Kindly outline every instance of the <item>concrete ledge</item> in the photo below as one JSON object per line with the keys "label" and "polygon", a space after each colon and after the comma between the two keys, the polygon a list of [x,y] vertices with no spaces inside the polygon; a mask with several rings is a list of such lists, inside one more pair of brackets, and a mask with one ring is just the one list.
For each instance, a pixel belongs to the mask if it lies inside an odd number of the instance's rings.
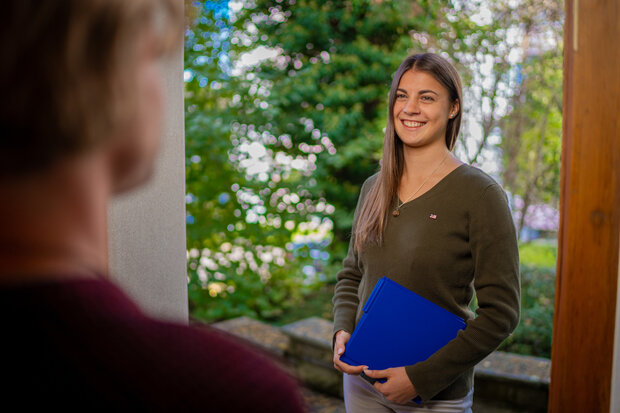
{"label": "concrete ledge", "polygon": [[549,381],[550,383],[550,360],[547,359],[502,352],[493,352],[475,368],[475,397],[479,399],[498,402],[503,405],[534,413],[539,413],[547,412]]}
{"label": "concrete ledge", "polygon": [[289,348],[285,351],[285,356],[295,367],[297,375],[310,387],[331,395],[342,397],[342,374],[333,368],[333,354],[331,350],[332,329],[333,323],[317,317],[312,317],[282,327],[282,331],[290,338]]}
{"label": "concrete ledge", "polygon": [[280,357],[284,356],[290,344],[290,338],[278,328],[256,320],[246,317],[240,317],[213,324],[212,326],[242,338]]}

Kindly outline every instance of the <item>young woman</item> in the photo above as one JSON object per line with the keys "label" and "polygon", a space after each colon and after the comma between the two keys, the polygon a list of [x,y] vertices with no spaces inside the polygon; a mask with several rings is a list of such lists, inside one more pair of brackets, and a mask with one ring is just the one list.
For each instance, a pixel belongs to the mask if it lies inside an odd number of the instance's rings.
{"label": "young woman", "polygon": [[[475,365],[499,346],[518,324],[520,308],[519,262],[515,229],[505,194],[500,186],[484,172],[459,160],[452,152],[460,128],[463,103],[461,81],[456,69],[442,57],[428,53],[407,57],[395,73],[389,96],[389,111],[380,170],[363,184],[356,211],[348,254],[338,275],[334,298],[334,366],[344,373],[344,391],[347,410],[353,412],[429,411],[438,412],[470,412],[473,399],[473,370]],[[369,371],[366,366],[350,366],[339,359],[362,313],[362,308],[379,278],[384,275],[466,320],[468,325],[457,337],[425,361],[416,364],[379,371]],[[363,371],[371,378],[387,378],[387,382],[371,385],[358,376]],[[477,317],[468,309],[475,292],[478,302]],[[418,395],[422,401],[421,405],[412,402]]]}

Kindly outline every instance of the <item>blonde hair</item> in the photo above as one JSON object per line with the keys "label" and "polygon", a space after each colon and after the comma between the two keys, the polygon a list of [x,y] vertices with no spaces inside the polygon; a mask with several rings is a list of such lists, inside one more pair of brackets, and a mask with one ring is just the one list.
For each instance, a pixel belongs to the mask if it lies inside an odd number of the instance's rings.
{"label": "blonde hair", "polygon": [[41,171],[61,158],[88,150],[105,141],[126,118],[133,114],[131,76],[139,39],[146,33],[154,35],[158,53],[164,54],[180,48],[183,32],[183,16],[182,3],[178,0],[56,0],[52,1],[26,0],[11,0],[4,2],[0,20],[0,82],[3,98],[0,102],[0,177],[26,174]]}
{"label": "blonde hair", "polygon": [[383,152],[380,170],[361,207],[354,229],[354,249],[359,252],[365,244],[372,243],[381,244],[383,237],[383,230],[397,193],[399,181],[404,169],[403,143],[395,132],[394,123],[394,105],[397,91],[402,75],[409,70],[421,71],[431,75],[446,88],[449,93],[451,102],[459,101],[457,114],[447,122],[445,139],[446,147],[451,151],[454,146],[460,129],[462,113],[462,85],[460,77],[453,65],[441,57],[431,53],[411,55],[402,62],[393,77],[389,95],[387,124],[384,137]]}

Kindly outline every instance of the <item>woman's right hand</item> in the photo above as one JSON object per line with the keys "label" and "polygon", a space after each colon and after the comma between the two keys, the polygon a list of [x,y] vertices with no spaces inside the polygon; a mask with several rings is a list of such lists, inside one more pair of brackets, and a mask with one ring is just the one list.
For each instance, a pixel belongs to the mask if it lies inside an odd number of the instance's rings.
{"label": "woman's right hand", "polygon": [[352,335],[344,330],[341,330],[336,333],[334,347],[334,355],[333,359],[334,363],[334,366],[338,371],[352,375],[358,375],[365,369],[369,366],[352,366],[340,360],[340,356],[344,353],[346,343],[347,343]]}

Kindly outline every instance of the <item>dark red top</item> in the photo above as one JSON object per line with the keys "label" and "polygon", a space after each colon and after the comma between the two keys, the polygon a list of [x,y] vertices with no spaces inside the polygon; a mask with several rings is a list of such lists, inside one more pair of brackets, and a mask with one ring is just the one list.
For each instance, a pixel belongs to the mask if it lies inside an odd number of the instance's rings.
{"label": "dark red top", "polygon": [[153,319],[145,315],[119,288],[105,280],[73,280],[15,287],[0,286],[1,351],[3,384],[0,392],[5,406],[15,405],[21,411],[38,408],[58,407],[62,409],[121,411],[298,412],[303,411],[301,398],[294,380],[262,355],[244,346],[232,337],[213,329],[199,329]]}

